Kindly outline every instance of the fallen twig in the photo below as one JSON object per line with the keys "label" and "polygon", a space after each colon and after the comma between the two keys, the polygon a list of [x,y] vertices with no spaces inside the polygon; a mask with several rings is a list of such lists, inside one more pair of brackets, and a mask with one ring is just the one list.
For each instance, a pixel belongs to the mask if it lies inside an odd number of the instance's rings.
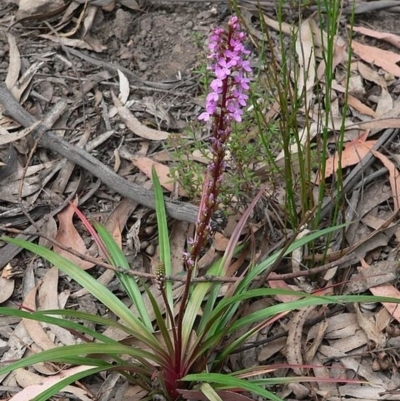
{"label": "fallen twig", "polygon": [[[33,136],[35,140],[41,136],[39,146],[49,149],[58,153],[70,161],[75,163],[85,169],[98,178],[112,190],[145,206],[154,209],[155,207],[153,192],[144,188],[137,184],[128,181],[118,175],[94,157],[84,150],[72,145],[49,132],[47,127],[40,124],[33,131]],[[37,120],[22,107],[13,96],[4,83],[0,84],[0,104],[2,104],[8,115],[27,128],[37,121]],[[175,201],[166,198],[165,201],[167,213],[173,218],[191,223],[195,223],[198,211],[197,207],[185,202]],[[60,100],[55,107],[65,112],[68,108],[68,103],[64,100]]]}

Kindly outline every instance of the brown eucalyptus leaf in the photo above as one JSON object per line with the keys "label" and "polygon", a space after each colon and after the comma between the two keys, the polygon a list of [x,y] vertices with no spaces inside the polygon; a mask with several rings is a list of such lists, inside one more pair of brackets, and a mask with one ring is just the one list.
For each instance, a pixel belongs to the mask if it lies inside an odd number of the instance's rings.
{"label": "brown eucalyptus leaf", "polygon": [[[61,380],[68,377],[92,368],[91,366],[78,366],[63,370],[59,373],[48,377],[44,377],[24,369],[19,369],[16,371],[18,384],[24,389],[18,392],[12,399],[12,401],[30,401],[44,391]],[[86,389],[75,386],[69,385],[62,390],[74,395],[78,399],[82,401],[92,401],[92,397],[88,397]]]}
{"label": "brown eucalyptus leaf", "polygon": [[[41,325],[40,322],[28,319],[22,319],[23,323],[27,331],[36,345],[37,345],[43,350],[47,350],[56,348],[57,346],[49,337]],[[29,310],[36,311],[36,302],[37,286],[28,293],[24,300],[24,306]]]}
{"label": "brown eucalyptus leaf", "polygon": [[[81,253],[82,254],[87,254],[87,251],[85,243],[76,229],[73,223],[73,219],[75,212],[72,206],[68,205],[63,211],[58,214],[59,224],[59,229],[55,240],[65,246]],[[80,267],[85,270],[92,268],[95,264],[84,260],[57,246],[54,246],[54,251],[60,255],[65,257]]]}
{"label": "brown eucalyptus leaf", "polygon": [[9,62],[9,66],[7,76],[5,82],[8,89],[11,90],[15,85],[17,83],[21,68],[21,59],[19,51],[17,45],[15,37],[11,33],[7,33],[7,38],[8,38],[10,58]]}
{"label": "brown eucalyptus leaf", "polygon": [[378,331],[375,322],[373,318],[370,318],[360,311],[358,304],[353,304],[356,312],[357,320],[360,326],[364,331],[368,339],[374,341],[378,349],[383,347],[386,341],[384,334]]}
{"label": "brown eucalyptus leaf", "polygon": [[[302,348],[302,334],[304,325],[307,319],[310,314],[317,306],[309,306],[304,308],[295,314],[292,318],[289,324],[287,343],[286,350],[286,357],[288,362],[293,370],[295,374],[299,375],[303,375],[303,370],[300,365],[304,364],[303,363]],[[296,365],[299,365],[297,368]]]}
{"label": "brown eucalyptus leaf", "polygon": [[153,129],[141,124],[139,120],[132,114],[128,108],[122,105],[121,101],[117,98],[113,92],[111,92],[114,104],[116,106],[118,113],[123,121],[132,132],[138,136],[150,140],[155,140],[159,141],[167,139],[169,137],[169,133],[162,131]]}
{"label": "brown eucalyptus leaf", "polygon": [[2,304],[9,299],[12,295],[14,291],[15,285],[15,280],[13,279],[9,279],[2,277],[0,277],[0,304]]}

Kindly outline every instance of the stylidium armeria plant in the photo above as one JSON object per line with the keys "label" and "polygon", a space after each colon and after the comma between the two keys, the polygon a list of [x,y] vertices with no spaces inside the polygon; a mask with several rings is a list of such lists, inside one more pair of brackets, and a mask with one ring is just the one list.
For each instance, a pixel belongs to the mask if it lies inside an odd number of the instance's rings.
{"label": "stylidium armeria plant", "polygon": [[[208,68],[216,75],[210,85],[210,91],[206,98],[206,111],[199,115],[199,120],[210,121],[211,125],[210,147],[212,154],[212,160],[208,167],[207,175],[203,184],[201,201],[197,218],[195,234],[189,245],[188,252],[184,253],[184,261],[187,272],[187,278],[180,308],[177,329],[177,342],[181,344],[185,342],[183,336],[184,317],[190,290],[191,279],[200,253],[212,231],[210,220],[218,204],[218,198],[225,168],[225,160],[226,146],[232,130],[232,123],[241,121],[244,107],[248,98],[246,92],[249,88],[249,79],[246,74],[251,71],[249,61],[244,59],[250,52],[243,47],[246,35],[241,29],[238,17],[233,15],[229,20],[227,29],[220,27],[215,28],[210,36],[208,47],[210,64]],[[177,355],[177,358],[182,360],[182,355]]]}
{"label": "stylidium armeria plant", "polygon": [[[187,271],[183,293],[177,304],[171,280],[171,257],[168,228],[163,192],[155,170],[152,173],[159,239],[160,263],[156,273],[156,279],[162,298],[157,297],[147,283],[140,280],[132,270],[121,248],[106,228],[96,223],[92,226],[79,210],[71,205],[82,220],[118,278],[133,306],[134,310],[94,277],[67,258],[45,247],[21,239],[2,237],[1,239],[39,255],[57,267],[88,291],[111,312],[111,318],[72,309],[36,311],[0,306],[0,315],[19,317],[65,328],[83,340],[76,344],[60,346],[28,355],[17,361],[4,362],[0,368],[1,375],[50,361],[64,369],[58,380],[39,387],[40,394],[35,396],[30,389],[30,400],[45,401],[70,385],[85,377],[106,371],[118,372],[130,382],[138,385],[146,391],[143,399],[174,401],[185,399],[204,399],[229,401],[235,399],[252,401],[249,392],[268,400],[281,401],[272,388],[274,384],[310,380],[304,377],[271,378],[271,365],[227,373],[223,367],[230,355],[255,333],[273,322],[278,315],[295,309],[338,302],[400,302],[391,298],[347,295],[333,296],[318,296],[280,289],[266,288],[251,288],[254,280],[265,273],[278,261],[309,242],[334,232],[345,226],[329,227],[297,239],[284,250],[278,250],[258,264],[249,265],[228,291],[221,292],[223,281],[209,279],[195,283],[191,280],[201,251],[211,233],[210,220],[217,206],[221,182],[225,167],[225,152],[232,125],[241,121],[248,96],[249,82],[247,75],[251,70],[246,57],[249,53],[244,47],[245,33],[241,31],[238,17],[230,18],[227,29],[215,28],[210,36],[209,51],[210,68],[215,75],[207,95],[206,110],[198,118],[211,124],[211,149],[213,157],[205,179],[195,235],[184,258]],[[232,234],[224,256],[206,267],[209,277],[224,277],[233,254],[244,249],[237,241],[253,209],[263,193],[262,188],[240,218]],[[279,294],[295,297],[296,301],[273,305],[242,315],[240,311],[244,302]],[[107,336],[107,331],[93,330],[92,326],[112,327],[120,340]]]}
{"label": "stylidium armeria plant", "polygon": [[215,28],[210,36],[208,47],[210,53],[208,57],[211,62],[208,68],[212,71],[215,77],[210,85],[210,91],[206,98],[206,111],[199,115],[199,120],[210,121],[212,125],[210,139],[211,143],[212,161],[208,167],[207,176],[203,185],[202,197],[196,227],[196,232],[188,253],[185,254],[185,262],[189,271],[193,268],[200,251],[211,232],[210,221],[218,203],[218,197],[225,168],[225,160],[226,145],[232,131],[231,126],[233,122],[241,122],[244,108],[248,98],[247,92],[250,80],[246,75],[251,71],[250,62],[244,58],[250,53],[243,45],[247,34],[242,30],[237,16],[232,16],[229,21],[227,29],[219,27]]}

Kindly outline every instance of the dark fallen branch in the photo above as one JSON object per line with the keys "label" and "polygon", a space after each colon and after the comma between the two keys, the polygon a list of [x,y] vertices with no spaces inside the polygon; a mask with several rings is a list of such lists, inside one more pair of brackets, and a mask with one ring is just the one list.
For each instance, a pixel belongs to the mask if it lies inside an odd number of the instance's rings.
{"label": "dark fallen branch", "polygon": [[[350,15],[354,14],[357,15],[379,11],[396,12],[400,12],[400,4],[399,0],[374,0],[370,1],[358,1],[353,5],[353,1],[345,1],[344,6],[341,12],[344,15]],[[278,0],[273,1],[269,0],[237,0],[237,4],[240,8],[252,11],[257,11],[260,9],[267,12],[274,11],[278,8],[278,5],[284,9],[292,9],[297,10],[296,2],[289,2],[280,5]],[[155,5],[159,4],[184,3],[199,3],[205,0],[148,0],[150,4]],[[301,9],[306,9],[310,11],[315,11],[320,10],[323,12],[327,12],[324,6],[303,4],[300,0],[298,4]],[[210,0],[214,3],[221,3],[221,0]]]}
{"label": "dark fallen branch", "polygon": [[[143,188],[139,185],[129,182],[115,173],[110,169],[84,150],[74,146],[56,136],[48,131],[49,127],[40,123],[33,131],[33,136],[35,140],[39,140],[39,146],[56,152],[67,159],[83,168],[99,179],[112,190],[145,206],[154,209],[155,207],[153,192]],[[7,114],[23,126],[28,127],[35,123],[37,120],[23,108],[13,96],[4,83],[0,84],[0,103],[5,109]],[[188,203],[176,201],[165,198],[167,212],[170,216],[178,220],[194,223],[197,217],[198,208]],[[59,115],[62,114],[69,108],[67,101],[62,100],[55,105]]]}

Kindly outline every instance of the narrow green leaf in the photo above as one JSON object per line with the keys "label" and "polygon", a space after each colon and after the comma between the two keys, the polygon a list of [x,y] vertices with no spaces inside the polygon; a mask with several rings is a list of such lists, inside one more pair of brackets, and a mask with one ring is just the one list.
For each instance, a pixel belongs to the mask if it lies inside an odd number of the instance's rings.
{"label": "narrow green leaf", "polygon": [[[207,326],[207,330],[212,330],[210,327],[210,317],[212,312],[215,308],[217,304],[217,301],[220,296],[220,290],[222,286],[222,283],[214,282],[209,292],[207,301],[203,311],[203,315],[201,316],[197,331],[199,334],[203,332]],[[243,244],[236,247],[233,255],[228,255],[228,259],[231,260],[232,256],[233,256],[239,253],[245,248],[246,244]],[[226,264],[226,259],[225,257],[220,260],[214,263],[221,263],[222,269],[224,266],[228,267]],[[213,271],[213,268],[207,272]]]}
{"label": "narrow green leaf", "polygon": [[266,390],[262,387],[252,383],[248,380],[242,379],[237,378],[227,374],[209,373],[202,373],[198,374],[194,374],[188,375],[180,380],[186,381],[197,382],[206,382],[216,384],[216,389],[236,389],[238,388],[244,391],[249,391],[262,397],[269,400],[276,401],[283,401],[282,399],[271,392]]}
{"label": "narrow green leaf", "polygon": [[61,391],[67,386],[81,379],[109,369],[111,365],[106,364],[109,366],[104,366],[98,367],[82,372],[72,375],[58,382],[54,385],[45,390],[39,395],[32,399],[32,401],[45,401],[49,399],[56,394]]}
{"label": "narrow green leaf", "polygon": [[[154,166],[152,168],[152,179],[154,191],[158,233],[160,256],[161,262],[164,263],[165,269],[165,275],[172,275],[171,254],[167,221],[167,217],[162,187],[161,186],[156,172]],[[173,300],[172,282],[168,280],[165,284],[166,297],[168,302],[169,309],[172,311],[174,309]]]}
{"label": "narrow green leaf", "polygon": [[[164,362],[160,357],[153,352],[146,351],[120,344],[85,343],[87,344],[82,344],[60,347],[40,352],[40,353],[29,356],[0,368],[0,375],[6,374],[17,369],[26,367],[38,363],[49,361],[63,361],[63,357],[67,362],[78,355],[93,355],[98,354],[123,356],[127,355],[132,357],[139,361],[149,360],[154,362],[154,364],[160,365]],[[99,359],[99,365],[105,362]],[[88,362],[90,362],[92,358],[88,358]]]}
{"label": "narrow green leaf", "polygon": [[105,343],[118,344],[118,342],[106,336],[79,323],[68,320],[55,317],[56,316],[76,317],[84,320],[93,322],[108,327],[115,327],[132,335],[134,334],[130,329],[110,319],[104,318],[84,312],[68,310],[53,310],[30,312],[4,307],[0,307],[0,315],[12,316],[16,317],[17,316],[23,318],[51,324],[81,333],[83,333]]}
{"label": "narrow green leaf", "polygon": [[159,308],[156,300],[150,290],[146,286],[145,288],[146,292],[152,305],[153,310],[155,314],[158,327],[165,342],[168,354],[172,360],[175,352],[174,347],[172,343],[170,334],[170,330],[174,330],[174,328],[168,329],[165,321]]}
{"label": "narrow green leaf", "polygon": [[[233,333],[243,327],[247,327],[252,324],[265,320],[280,313],[293,310],[299,310],[308,306],[317,305],[348,303],[361,302],[375,302],[400,303],[400,299],[395,298],[371,296],[360,296],[356,295],[342,296],[319,296],[307,294],[300,294],[306,298],[295,301],[292,301],[278,304],[250,314],[239,319],[230,327],[228,333]],[[224,349],[218,357],[218,361],[223,360],[246,340],[246,339],[254,333],[250,329],[249,331],[224,348]],[[240,294],[245,297],[248,294]]]}
{"label": "narrow green leaf", "polygon": [[301,293],[301,296],[306,297],[299,300],[286,302],[268,307],[264,309],[245,316],[237,320],[230,329],[230,332],[234,332],[240,328],[247,326],[283,312],[302,309],[308,306],[346,303],[369,302],[382,302],[400,304],[400,299],[388,297],[361,295],[351,295],[329,296],[320,296]]}
{"label": "narrow green leaf", "polygon": [[[143,323],[151,332],[152,328],[152,323],[148,312],[143,300],[142,293],[135,278],[129,275],[121,273],[116,273],[117,276],[136,308]],[[123,268],[127,270],[131,269],[125,256],[120,248],[112,236],[105,227],[95,222],[95,227],[111,258],[111,262],[114,266]]]}
{"label": "narrow green leaf", "polygon": [[112,311],[129,327],[134,331],[136,338],[142,341],[161,355],[166,355],[164,351],[154,336],[151,330],[142,323],[129,309],[126,305],[104,286],[86,272],[65,258],[48,249],[26,241],[6,237],[2,237],[2,240],[9,242],[28,250],[44,258],[67,274],[87,290],[108,308]]}
{"label": "narrow green leaf", "polygon": [[305,245],[314,240],[336,231],[347,226],[347,224],[342,224],[333,227],[329,227],[325,229],[319,230],[303,237],[293,242],[284,253],[283,256],[281,251],[276,251],[273,255],[269,256],[266,260],[257,265],[253,267],[239,285],[238,292],[245,291],[250,285],[254,279],[256,277],[260,275],[279,258],[286,256],[291,253],[295,250]]}
{"label": "narrow green leaf", "polygon": [[[183,319],[182,330],[182,349],[186,350],[190,340],[195,321],[197,317],[202,304],[213,283],[209,282],[201,282],[196,285],[190,295]],[[219,261],[215,262],[207,272],[211,275],[220,276],[222,272],[222,264],[220,259]]]}

